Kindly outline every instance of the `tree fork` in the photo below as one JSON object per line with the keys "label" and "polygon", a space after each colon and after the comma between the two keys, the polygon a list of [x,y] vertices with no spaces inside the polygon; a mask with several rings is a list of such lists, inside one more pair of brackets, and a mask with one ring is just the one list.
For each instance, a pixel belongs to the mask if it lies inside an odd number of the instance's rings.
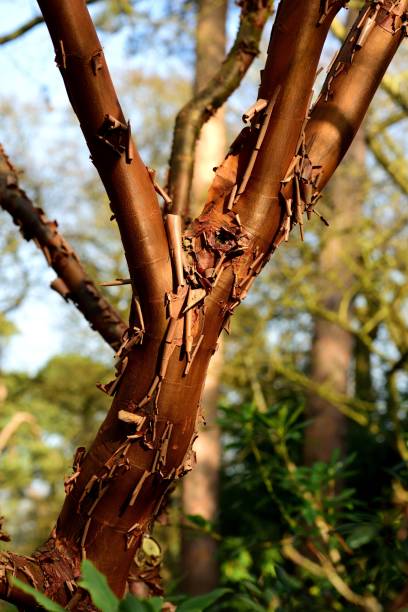
{"label": "tree fork", "polygon": [[[177,270],[174,292],[167,292],[168,322],[164,337],[156,335],[128,353],[124,360],[112,408],[89,451],[79,467],[77,479],[66,500],[57,524],[56,539],[72,550],[74,556],[87,554],[106,575],[117,594],[123,592],[130,564],[143,532],[149,527],[171,482],[190,468],[193,460],[192,444],[195,438],[197,411],[206,369],[220,332],[265,261],[268,249],[260,249],[258,237],[239,224],[235,212],[228,211],[225,215],[212,218],[204,212],[185,235],[184,244],[186,252],[185,281]],[[320,2],[315,2],[299,11],[298,4],[293,1],[286,3],[281,17],[297,27],[305,14],[309,25],[298,38],[302,45],[313,40],[313,45],[306,44],[309,59],[316,67],[330,22],[317,26],[320,15]],[[174,263],[180,260],[176,215],[168,215],[168,235]],[[306,114],[312,81],[309,77],[296,100]],[[288,160],[294,153],[301,126],[292,124],[292,149],[287,151]],[[123,421],[123,412],[136,414],[133,426]],[[286,85],[293,76],[289,68],[282,78],[282,85]],[[261,182],[271,169],[265,163],[262,169]],[[263,243],[270,243],[273,233],[260,236]],[[273,78],[274,65],[272,61],[265,78]],[[279,18],[271,37],[280,35]],[[298,45],[291,43],[290,53],[300,52]],[[114,566],[109,552],[113,549],[117,552]],[[337,4],[332,16],[339,10],[341,3]],[[264,141],[269,144],[271,136],[267,134]],[[261,158],[268,152],[264,150],[259,153]],[[286,112],[293,112],[290,104]]]}
{"label": "tree fork", "polygon": [[[66,552],[66,568],[79,564],[80,558],[86,555],[103,571],[117,594],[123,594],[131,560],[144,532],[149,529],[172,482],[190,468],[193,461],[192,447],[202,386],[210,357],[216,348],[218,336],[276,246],[285,209],[280,192],[289,167],[298,153],[309,108],[310,93],[322,47],[332,20],[343,2],[282,0],[276,19],[259,94],[267,102],[242,138],[235,142],[231,154],[217,172],[204,211],[185,234],[181,244],[180,217],[169,214],[167,223],[170,250],[165,240],[160,213],[147,186],[141,163],[125,165],[126,146],[120,158],[105,160],[94,139],[101,126],[88,108],[89,117],[79,107],[88,105],[86,91],[90,88],[92,105],[97,108],[103,124],[106,111],[101,107],[99,95],[104,99],[104,91],[92,89],[97,75],[83,74],[83,66],[98,71],[100,51],[92,43],[87,53],[75,58],[71,44],[77,34],[70,31],[79,19],[80,36],[95,42],[91,23],[83,15],[85,3],[60,1],[58,9],[43,1],[45,19],[57,24],[54,36],[62,71],[70,72],[69,89],[89,144],[108,190],[119,196],[110,180],[128,179],[129,167],[134,167],[132,178],[142,180],[141,196],[145,197],[147,224],[154,231],[147,246],[140,239],[140,217],[145,211],[138,203],[115,201],[132,278],[140,287],[143,315],[149,323],[144,327],[135,307],[135,320],[143,341],[123,349],[119,366],[119,380],[108,391],[116,393],[112,406],[88,453],[76,456],[75,475],[48,547]],[[52,597],[65,604],[68,598],[66,580],[54,582]],[[341,122],[337,127],[342,145],[350,141],[353,134]],[[84,77],[83,92],[74,92],[73,74]],[[106,140],[115,124],[109,117],[100,136]],[[171,264],[165,255],[171,250],[175,279],[172,285],[167,273]],[[359,110],[368,107],[369,98],[365,89],[360,95]],[[147,272],[137,268],[138,256],[146,262]],[[376,66],[383,56],[373,58],[372,74],[377,74]],[[148,272],[165,265],[169,266],[149,278]],[[133,244],[127,223],[136,230]],[[155,246],[158,252],[156,264],[151,258]],[[176,263],[183,260],[182,247],[185,251],[182,271]],[[66,36],[58,37],[61,28],[66,30]],[[395,16],[394,23],[398,26],[402,17]],[[399,33],[386,32],[388,38]],[[92,129],[83,123],[89,119]],[[76,71],[67,70],[72,63]],[[102,60],[102,73],[107,74]]]}

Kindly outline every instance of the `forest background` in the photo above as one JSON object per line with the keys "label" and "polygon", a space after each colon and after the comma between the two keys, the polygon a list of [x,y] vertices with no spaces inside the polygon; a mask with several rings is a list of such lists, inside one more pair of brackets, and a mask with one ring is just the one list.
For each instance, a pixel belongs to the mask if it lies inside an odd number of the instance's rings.
{"label": "forest background", "polygon": [[[406,253],[408,177],[404,139],[408,99],[406,48],[401,48],[343,167],[338,171],[318,208],[331,225],[327,229],[316,216],[305,228],[304,243],[294,236],[275,256],[236,316],[218,357],[215,380],[217,412],[210,405],[211,463],[203,459],[204,473],[188,493],[195,472],[185,478],[184,493],[176,490],[165,517],[154,533],[163,551],[162,571],[169,595],[210,590],[221,584],[232,588],[232,593],[216,607],[231,610],[378,610],[393,603],[406,586],[408,570],[407,369],[408,358],[407,261]],[[88,443],[107,409],[107,400],[95,385],[110,378],[112,354],[69,304],[47,288],[54,276],[33,244],[24,242],[4,211],[0,227],[1,268],[0,339],[0,507],[15,550],[32,549],[44,540],[52,527],[64,496],[62,475],[69,472],[75,447]],[[107,203],[88,158],[55,66],[49,37],[42,24],[8,43],[3,37],[37,13],[35,1],[4,2],[0,54],[2,76],[0,140],[21,172],[20,180],[34,201],[59,221],[64,236],[75,246],[92,277],[100,282],[127,275],[115,225],[110,223]],[[91,8],[117,85],[145,163],[154,168],[164,184],[175,116],[197,86],[209,54],[200,54],[200,20],[204,4],[213,6],[216,16],[211,27],[226,30],[227,48],[235,35],[240,10],[232,3],[187,1],[155,2],[99,1]],[[261,54],[218,120],[217,142],[222,144],[206,166],[218,166],[226,151],[221,148],[238,132],[242,114],[255,98]],[[323,52],[322,64],[327,67],[349,16],[345,10]],[[106,293],[126,318],[127,286],[107,289]],[[204,200],[196,175],[195,200]],[[204,495],[190,505],[194,491]],[[223,52],[218,48],[216,61],[222,62]]]}

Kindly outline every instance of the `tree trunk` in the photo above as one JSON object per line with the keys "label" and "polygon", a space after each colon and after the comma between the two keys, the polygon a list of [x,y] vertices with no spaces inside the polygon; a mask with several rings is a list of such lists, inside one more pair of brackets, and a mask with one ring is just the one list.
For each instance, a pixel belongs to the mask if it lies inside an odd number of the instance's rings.
{"label": "tree trunk", "polygon": [[[327,310],[337,314],[345,290],[352,281],[352,275],[346,263],[346,257],[357,257],[351,235],[360,218],[365,195],[365,167],[366,147],[364,137],[364,128],[361,127],[341,167],[333,178],[326,192],[330,211],[330,230],[325,233],[319,256],[317,278],[317,290],[322,298],[322,306]],[[351,333],[326,319],[316,317],[311,352],[311,379],[318,383],[329,383],[333,391],[346,395],[350,390],[350,372],[353,359],[353,339]],[[310,465],[317,461],[328,462],[337,448],[342,455],[345,450],[346,418],[332,403],[314,393],[310,393],[307,399],[306,416],[310,422],[305,431],[304,452],[305,464]],[[357,10],[350,9],[347,24],[349,28],[358,14]]]}
{"label": "tree trunk", "polygon": [[[218,494],[220,461],[221,457],[220,432],[216,422],[217,414],[217,405],[223,358],[223,343],[220,342],[218,350],[210,361],[201,403],[205,426],[199,426],[199,437],[195,446],[197,464],[194,470],[184,478],[182,492],[183,515],[199,515],[211,522],[215,520],[218,509]],[[198,10],[196,40],[196,56],[195,95],[205,88],[219,68],[224,57],[226,40],[226,20],[228,0],[198,0]],[[184,591],[192,595],[202,594],[215,588],[218,582],[217,543],[211,536],[183,530],[181,556]],[[195,218],[199,213],[213,175],[213,168],[221,163],[225,155],[226,143],[226,131],[224,110],[222,107],[202,128],[196,148],[194,174],[192,189],[192,214]]]}
{"label": "tree trunk", "polygon": [[[167,236],[155,192],[155,182],[139,157],[117,99],[102,50],[83,0],[38,0],[56,50],[57,63],[120,228],[135,296],[130,326],[119,353],[117,377],[105,390],[116,397],[88,452],[80,449],[74,460],[74,473],[66,483],[67,495],[56,526],[45,546],[29,557],[1,552],[0,596],[25,606],[27,599],[10,583],[4,567],[66,606],[80,574],[80,560],[87,556],[107,577],[114,592],[122,596],[135,553],[145,533],[150,530],[169,488],[192,467],[200,399],[209,361],[215,350],[219,335],[267,261],[294,225],[302,225],[305,211],[310,213],[319,195],[349,147],[387,67],[404,36],[401,15],[408,7],[408,0],[366,9],[339,56],[349,60],[348,71],[338,70],[337,59],[307,123],[310,95],[321,52],[333,19],[344,2],[282,0],[276,18],[260,87],[258,109],[217,171],[204,209],[182,237],[178,214],[167,214]],[[270,2],[246,0],[240,3],[247,15],[253,7],[264,13],[270,11]],[[369,24],[362,46],[356,43],[360,27]],[[91,609],[81,605],[81,592],[76,593],[74,610]],[[255,19],[251,27],[259,29],[264,21]]]}

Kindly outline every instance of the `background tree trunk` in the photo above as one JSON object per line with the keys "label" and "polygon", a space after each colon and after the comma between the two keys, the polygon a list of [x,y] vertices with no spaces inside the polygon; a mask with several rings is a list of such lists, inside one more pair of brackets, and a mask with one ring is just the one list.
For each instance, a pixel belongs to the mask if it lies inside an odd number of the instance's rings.
{"label": "background tree trunk", "polygon": [[[401,14],[394,14],[395,6],[385,10],[393,28],[386,29],[382,15],[371,5],[364,18],[369,26],[365,42],[353,59],[353,44],[340,51],[350,65],[348,71],[339,71],[336,61],[310,119],[304,128],[318,61],[333,18],[344,3],[339,0],[332,2],[283,0],[277,13],[259,92],[262,108],[243,131],[218,170],[203,211],[182,237],[180,217],[172,212],[166,217],[166,235],[151,175],[142,162],[131,139],[130,128],[119,106],[101,47],[83,0],[39,1],[54,43],[57,61],[95,163],[109,195],[122,236],[134,291],[138,296],[132,312],[130,329],[120,350],[116,379],[103,387],[115,399],[89,450],[79,449],[74,459],[74,474],[66,481],[67,495],[56,526],[45,546],[29,558],[6,553],[2,563],[20,578],[28,569],[30,581],[64,606],[69,596],[66,586],[75,584],[81,559],[90,558],[107,577],[115,593],[122,596],[135,551],[158,514],[168,490],[194,465],[194,444],[200,398],[210,357],[216,348],[218,337],[266,262],[294,225],[303,225],[303,212],[310,212],[355,135],[384,72],[404,35]],[[3,573],[0,577],[0,595],[19,602],[19,595]],[[396,9],[407,11],[408,0],[403,0]],[[241,2],[244,11],[249,12],[252,2]],[[267,2],[253,4],[268,10]],[[186,262],[183,268],[182,246],[186,252]],[[354,29],[347,42],[353,43]],[[81,591],[72,596],[81,599]]]}
{"label": "background tree trunk", "polygon": [[[356,136],[343,163],[332,179],[326,191],[329,208],[330,230],[324,234],[323,242],[318,261],[318,289],[322,298],[322,306],[327,310],[337,314],[344,292],[352,281],[352,274],[346,262],[346,257],[357,257],[350,234],[360,218],[365,196],[364,180],[366,176],[365,169],[366,147],[364,135],[364,126],[362,126]],[[352,334],[338,325],[318,316],[315,321],[311,355],[311,379],[317,383],[329,383],[333,391],[346,395],[349,390],[350,371],[353,359],[353,339]],[[304,455],[306,464],[310,465],[317,461],[328,462],[336,448],[343,454],[345,447],[346,417],[331,402],[315,393],[309,393],[306,409],[306,418],[312,420],[305,430]],[[347,30],[351,27],[358,13],[357,9],[350,9],[347,21]],[[359,367],[361,370],[361,357],[359,351]]]}
{"label": "background tree trunk", "polygon": [[[197,458],[197,466],[184,479],[182,492],[183,514],[188,515],[200,515],[208,521],[215,521],[218,509],[218,494],[220,461],[221,457],[220,432],[216,422],[221,371],[223,362],[223,349],[221,341],[219,347],[211,360],[201,402],[202,409],[206,425],[201,428],[195,447]],[[226,21],[228,0],[198,0],[198,7],[196,41],[196,56],[195,95],[206,86],[219,68],[225,52],[226,36]],[[218,582],[218,567],[216,542],[211,536],[182,531],[182,559],[183,587],[186,592],[192,595],[200,594],[214,589]],[[193,217],[198,215],[213,175],[213,168],[224,160],[226,145],[226,127],[223,107],[203,126],[196,149],[191,212]]]}

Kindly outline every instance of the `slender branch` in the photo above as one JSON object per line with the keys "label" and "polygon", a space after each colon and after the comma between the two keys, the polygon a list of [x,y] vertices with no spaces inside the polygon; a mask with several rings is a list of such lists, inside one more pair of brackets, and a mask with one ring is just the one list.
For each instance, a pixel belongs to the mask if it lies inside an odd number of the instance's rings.
{"label": "slender branch", "polygon": [[202,127],[230,96],[237,89],[259,51],[259,45],[265,23],[272,12],[273,0],[244,0],[240,2],[241,8],[240,25],[234,43],[220,68],[204,89],[199,92],[179,111],[175,123],[172,150],[169,165],[170,169],[168,190],[172,199],[171,211],[175,214],[184,214],[188,207],[193,176],[195,147]]}
{"label": "slender branch", "polygon": [[376,134],[372,134],[368,130],[365,136],[367,144],[368,144],[372,153],[379,164],[390,177],[397,186],[404,194],[408,194],[408,176],[406,176],[404,172],[405,168],[405,162],[393,162],[387,155]]}
{"label": "slender branch", "polygon": [[146,331],[150,332],[153,328],[162,330],[166,327],[164,296],[172,287],[172,277],[168,245],[160,210],[151,176],[140,158],[131,136],[130,124],[125,119],[112,82],[99,39],[84,0],[39,0],[39,5],[50,33],[56,54],[56,61],[62,75],[73,108],[78,117],[91,154],[91,158],[99,173],[111,202],[111,206],[118,223],[133,284],[138,295],[145,315]]}
{"label": "slender branch", "polygon": [[287,366],[279,359],[273,357],[272,362],[274,370],[282,375],[292,383],[317,395],[325,399],[335,406],[340,412],[360,425],[365,426],[369,426],[369,419],[363,412],[372,412],[374,406],[372,403],[355,398],[350,397],[341,393],[333,392],[329,381],[325,383],[319,383],[315,382],[305,375]]}
{"label": "slender branch", "polygon": [[339,594],[343,596],[347,601],[369,612],[381,612],[382,608],[377,599],[371,595],[360,595],[351,590],[347,583],[341,577],[334,566],[328,558],[317,550],[315,552],[319,559],[320,564],[315,563],[303,555],[294,547],[292,538],[287,537],[282,542],[282,554],[294,563],[313,575],[320,578],[325,578],[329,581]]}
{"label": "slender branch", "polygon": [[17,174],[2,147],[0,145],[0,207],[9,213],[16,224],[20,227],[22,234],[26,240],[33,240],[42,252],[48,264],[56,271],[58,278],[51,283],[52,288],[61,294],[64,299],[72,301],[89,322],[92,328],[100,334],[105,341],[115,349],[119,347],[127,327],[117,312],[103,296],[86,273],[73,249],[58,231],[56,222],[48,220],[41,208],[35,207],[24,191],[19,188]]}
{"label": "slender branch", "polygon": [[383,120],[377,121],[373,124],[370,125],[370,131],[373,136],[379,135],[390,127],[394,126],[401,121],[405,120],[407,117],[407,112],[403,110],[397,110],[396,112],[392,113],[387,117]]}
{"label": "slender branch", "polygon": [[[7,34],[0,36],[0,45],[3,45],[15,40],[33,29],[38,25],[44,23],[44,18],[40,15],[38,15],[27,21],[27,22],[16,28]],[[101,0],[86,0],[87,4],[92,4],[97,2]]]}
{"label": "slender branch", "polygon": [[10,420],[0,431],[0,454],[3,452],[8,443],[10,439],[18,429],[19,429],[21,425],[25,423],[29,424],[35,433],[37,435],[39,431],[35,417],[31,413],[19,411],[14,414]]}

